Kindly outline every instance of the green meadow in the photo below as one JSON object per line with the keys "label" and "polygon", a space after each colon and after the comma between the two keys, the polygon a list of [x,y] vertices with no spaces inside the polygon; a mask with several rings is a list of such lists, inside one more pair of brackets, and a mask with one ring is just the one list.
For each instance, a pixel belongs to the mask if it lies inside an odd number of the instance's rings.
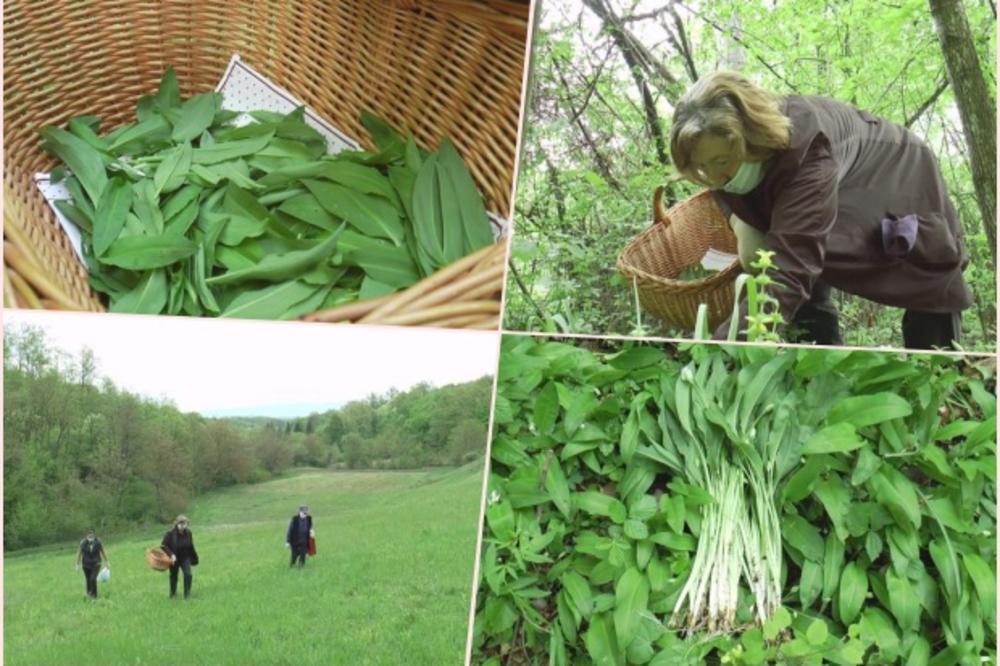
{"label": "green meadow", "polygon": [[[262,484],[238,486],[201,497],[187,510],[201,562],[194,570],[192,598],[168,599],[168,574],[149,570],[144,561],[144,548],[158,545],[167,525],[116,536],[100,535],[112,565],[112,581],[100,584],[98,600],[86,600],[83,575],[74,571],[76,542],[6,555],[4,566],[4,662],[7,666],[62,664],[267,665],[462,664],[466,639],[482,478],[482,463],[446,470],[340,472],[308,469]],[[302,570],[289,570],[284,538],[288,522],[300,503],[308,503],[315,520],[317,551]]]}

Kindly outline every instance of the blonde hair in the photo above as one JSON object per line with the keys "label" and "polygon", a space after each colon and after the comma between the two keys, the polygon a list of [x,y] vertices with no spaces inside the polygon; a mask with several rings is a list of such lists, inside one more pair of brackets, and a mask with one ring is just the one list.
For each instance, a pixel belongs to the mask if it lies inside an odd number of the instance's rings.
{"label": "blonde hair", "polygon": [[780,110],[782,96],[763,89],[738,73],[726,71],[717,71],[703,77],[694,84],[676,105],[670,136],[671,157],[681,176],[704,185],[703,179],[691,168],[691,154],[699,139],[706,134],[729,140],[735,157],[742,161],[751,150],[762,157],[769,157],[773,152],[789,148],[792,122]]}

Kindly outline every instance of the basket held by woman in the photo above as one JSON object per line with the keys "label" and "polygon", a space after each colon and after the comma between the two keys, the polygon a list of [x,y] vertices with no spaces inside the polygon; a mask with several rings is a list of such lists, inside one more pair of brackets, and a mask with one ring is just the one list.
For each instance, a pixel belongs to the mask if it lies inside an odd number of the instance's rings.
{"label": "basket held by woman", "polygon": [[728,222],[709,191],[703,191],[677,203],[667,211],[662,206],[663,187],[659,187],[654,194],[654,223],[629,242],[618,258],[617,269],[630,281],[635,281],[642,307],[671,326],[688,331],[694,330],[698,307],[702,303],[707,303],[710,324],[713,328],[722,323],[731,313],[734,301],[734,280],[741,270],[739,261],[735,259],[728,267],[705,278],[687,281],[678,279],[685,270],[697,266],[710,249],[733,255],[737,254],[737,242]]}
{"label": "basket held by woman", "polygon": [[152,569],[156,571],[165,571],[169,569],[171,565],[171,559],[169,555],[160,548],[148,548],[145,552],[145,557],[147,565]]}

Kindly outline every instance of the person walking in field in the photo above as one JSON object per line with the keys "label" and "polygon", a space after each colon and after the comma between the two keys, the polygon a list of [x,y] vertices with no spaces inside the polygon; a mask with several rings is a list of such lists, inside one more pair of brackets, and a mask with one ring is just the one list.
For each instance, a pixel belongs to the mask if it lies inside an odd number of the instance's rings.
{"label": "person walking in field", "polygon": [[[670,138],[672,159],[683,177],[709,188],[726,216],[732,215],[743,262],[759,248],[772,252],[774,290],[783,320],[803,331],[798,340],[833,345],[842,344],[836,308],[831,298],[831,287],[885,305],[903,308],[902,335],[906,348],[950,347],[960,339],[960,313],[973,303],[972,293],[962,274],[969,260],[963,241],[963,230],[933,152],[920,138],[905,128],[839,101],[817,96],[779,95],[760,87],[738,73],[718,71],[699,79],[676,106]],[[718,328],[715,337],[725,337],[728,323]]]}
{"label": "person walking in field", "polygon": [[291,549],[290,568],[298,562],[300,567],[304,566],[307,553],[309,549],[310,538],[314,536],[312,517],[309,513],[308,505],[301,505],[299,510],[291,519],[286,536],[286,546]]}
{"label": "person walking in field", "polygon": [[199,564],[198,556],[193,543],[193,539],[188,518],[180,514],[175,521],[173,527],[165,534],[160,547],[171,557],[171,562],[169,578],[171,599],[176,596],[178,573],[182,569],[184,576],[184,599],[189,598],[191,590],[193,577],[190,568]]}
{"label": "person walking in field", "polygon": [[101,561],[110,569],[110,563],[100,541],[96,538],[94,529],[87,529],[85,537],[80,543],[76,563],[76,571],[80,570],[82,566],[86,581],[86,593],[89,598],[98,598],[97,580],[100,569]]}

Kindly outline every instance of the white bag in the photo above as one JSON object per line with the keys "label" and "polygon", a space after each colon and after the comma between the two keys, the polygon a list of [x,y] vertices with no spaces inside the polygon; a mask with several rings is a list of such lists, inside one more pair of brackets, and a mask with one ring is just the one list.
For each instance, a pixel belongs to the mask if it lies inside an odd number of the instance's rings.
{"label": "white bag", "polygon": [[111,574],[110,569],[106,566],[102,568],[97,577],[97,582],[106,582],[110,580]]}

